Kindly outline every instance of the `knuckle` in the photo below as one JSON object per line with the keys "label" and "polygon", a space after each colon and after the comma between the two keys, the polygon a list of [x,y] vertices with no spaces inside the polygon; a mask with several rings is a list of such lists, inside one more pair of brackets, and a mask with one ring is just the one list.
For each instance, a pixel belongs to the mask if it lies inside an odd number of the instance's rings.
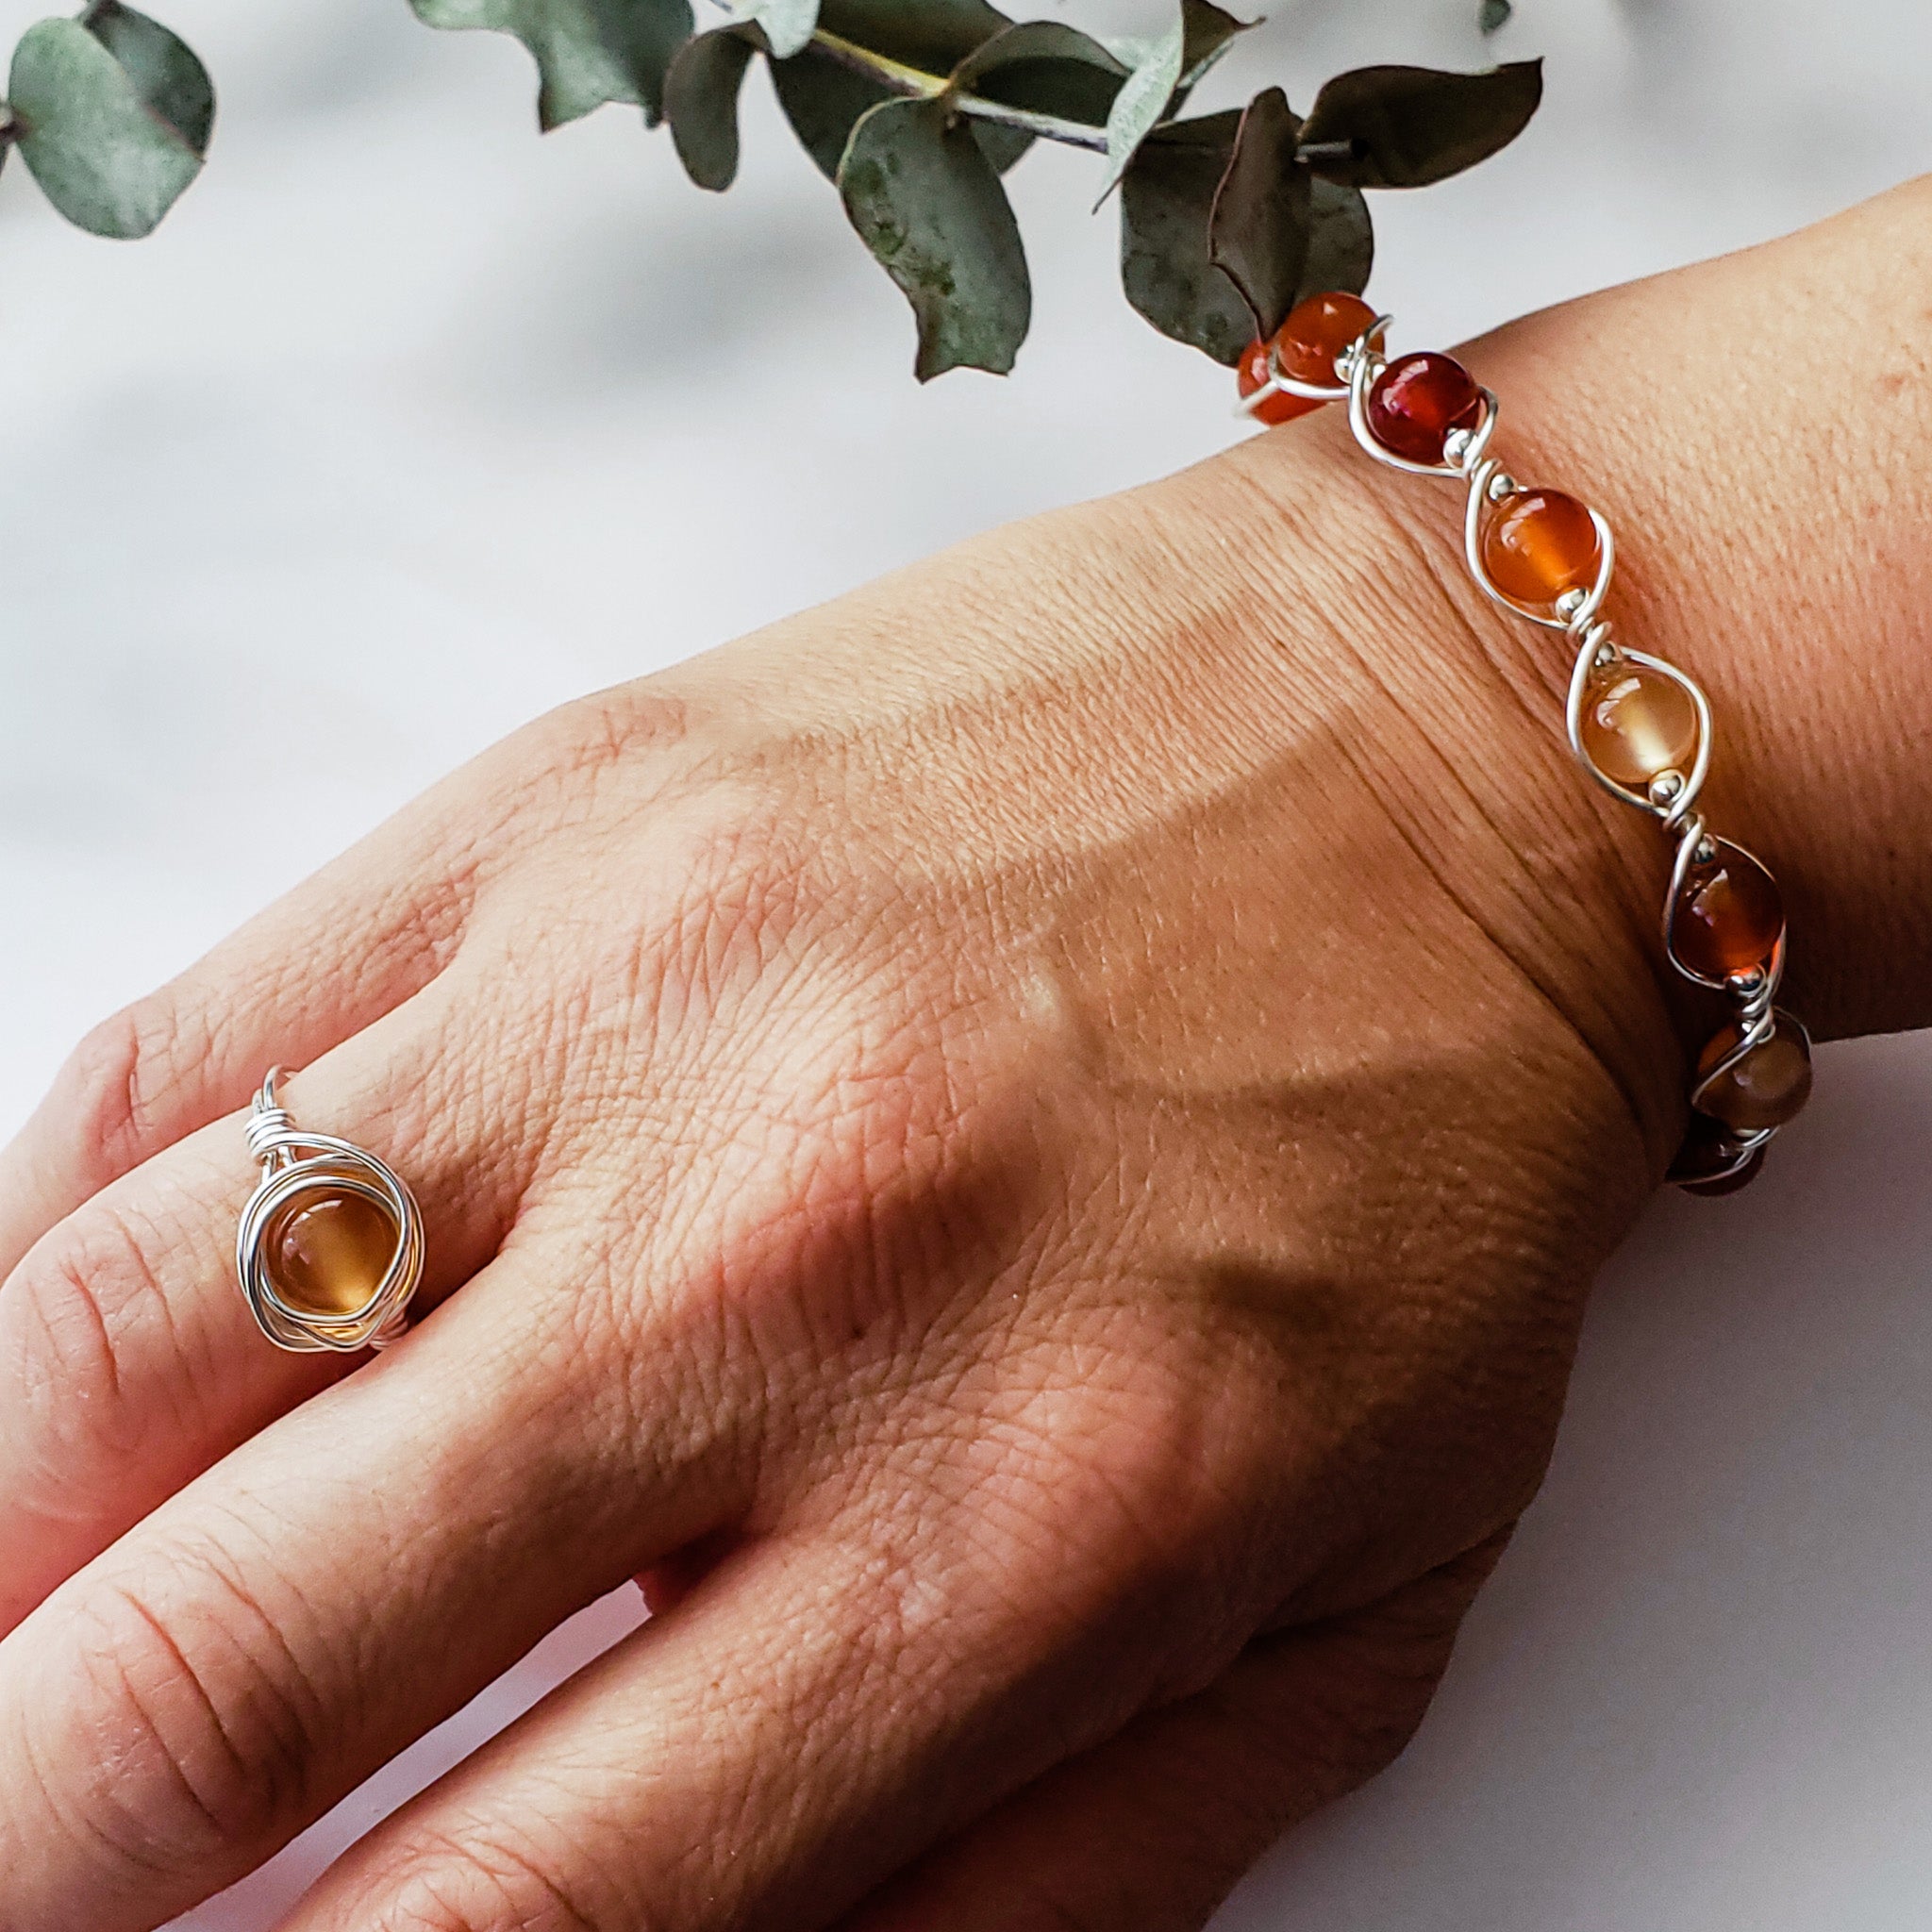
{"label": "knuckle", "polygon": [[[197,1637],[188,1637],[131,1586],[104,1584],[87,1595],[75,1618],[81,1721],[89,1735],[112,1740],[88,1794],[93,1835],[145,1870],[180,1872],[215,1860],[225,1865],[303,1822],[309,1807],[318,1718],[308,1686],[266,1616],[234,1586],[223,1583],[195,1592]],[[198,1578],[214,1571],[190,1563]]]}
{"label": "knuckle", "polygon": [[[381,1923],[392,1932],[656,1932],[655,1923],[641,1919],[635,1908],[603,1911],[572,1895],[562,1881],[548,1874],[536,1857],[499,1841],[485,1846],[464,1845],[444,1839],[417,1850],[412,1863],[385,1885],[378,1908]],[[366,1909],[343,1923],[373,1924],[375,1912]]]}
{"label": "knuckle", "polygon": [[165,991],[137,1002],[92,1029],[76,1047],[57,1080],[52,1104],[76,1168],[92,1187],[101,1187],[127,1172],[168,1140],[169,1098],[189,1068],[207,1059],[210,1041],[195,1035],[200,1024]]}
{"label": "knuckle", "polygon": [[116,1461],[136,1446],[140,1414],[124,1397],[123,1362],[138,1357],[154,1360],[153,1329],[169,1326],[165,1298],[132,1230],[120,1217],[95,1204],[40,1243],[22,1262],[7,1291],[18,1319],[14,1385],[27,1426],[25,1433],[45,1467],[30,1487],[82,1485],[102,1460]]}

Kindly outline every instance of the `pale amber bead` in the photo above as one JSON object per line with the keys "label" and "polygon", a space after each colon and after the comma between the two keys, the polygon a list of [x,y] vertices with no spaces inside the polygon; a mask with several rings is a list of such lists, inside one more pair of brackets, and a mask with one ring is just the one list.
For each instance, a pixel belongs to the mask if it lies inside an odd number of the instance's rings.
{"label": "pale amber bead", "polygon": [[1743,1039],[1743,1028],[1733,1024],[1709,1041],[1698,1062],[1699,1086],[1694,1103],[1698,1110],[1742,1133],[1780,1126],[1795,1117],[1810,1097],[1813,1076],[1809,1041],[1800,1023],[1782,1011],[1774,1016],[1774,1032],[1713,1079],[1713,1073]]}
{"label": "pale amber bead", "polygon": [[351,1317],[368,1307],[379,1290],[399,1246],[399,1229],[383,1208],[354,1190],[321,1183],[276,1209],[264,1231],[263,1257],[276,1294],[287,1307],[300,1313],[326,1318]]}
{"label": "pale amber bead", "polygon": [[1618,783],[1642,791],[1658,774],[1670,769],[1688,775],[1696,758],[1700,723],[1690,695],[1683,686],[1664,674],[1624,658],[1595,673],[1591,679],[1578,731],[1586,754],[1599,772]]}
{"label": "pale amber bead", "polygon": [[1513,491],[1495,506],[1483,528],[1481,555],[1489,577],[1506,596],[1524,606],[1547,608],[1572,590],[1588,590],[1595,584],[1602,558],[1601,539],[1588,508],[1574,496],[1553,490],[1533,489]]}

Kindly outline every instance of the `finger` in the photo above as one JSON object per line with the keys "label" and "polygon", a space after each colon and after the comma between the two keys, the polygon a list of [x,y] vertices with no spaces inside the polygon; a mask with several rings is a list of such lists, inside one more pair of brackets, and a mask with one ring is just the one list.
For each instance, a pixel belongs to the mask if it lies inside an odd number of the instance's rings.
{"label": "finger", "polygon": [[[697,1344],[666,1324],[659,1358],[616,1387],[588,1391],[569,1343],[582,1323],[572,1294],[535,1307],[535,1285],[558,1271],[522,1272],[512,1251],[395,1348],[269,1426],[68,1581],[0,1643],[0,1846],[7,1932],[128,1932],[159,1924],[247,1873],[409,1743],[461,1707],[572,1613],[743,1504],[726,1438],[706,1414],[677,1413],[669,1380]],[[494,1313],[468,1297],[491,1287],[500,1291]]]}
{"label": "finger", "polygon": [[[4,1633],[57,1585],[179,1489],[273,1420],[353,1367],[356,1357],[289,1355],[258,1333],[234,1276],[233,1230],[259,1172],[246,1152],[239,1118],[207,1127],[93,1196],[38,1243],[0,1290],[0,1624]],[[524,1173],[504,1164],[504,1113],[457,1090],[460,1058],[446,1051],[460,996],[433,988],[289,1082],[285,1097],[303,1124],[347,1137],[388,1158],[412,1184],[425,1219],[424,1307],[488,1261],[517,1207]]]}
{"label": "finger", "polygon": [[1402,1751],[1432,1698],[1463,1612],[1501,1550],[1500,1539],[1359,1612],[1257,1641],[1208,1691],[1140,1718],[1114,1740],[1048,1774],[885,1887],[842,1925],[844,1932],[1067,1932],[1068,1926],[1132,1926],[1135,1932],[1196,1932],[1263,1851],[1304,1817],[1373,1777]]}
{"label": "finger", "polygon": [[408,998],[435,976],[453,951],[469,898],[469,871],[457,840],[437,815],[419,810],[381,830],[300,886],[174,981],[98,1026],[72,1055],[28,1124],[0,1156],[0,1280],[40,1237],[91,1195],[188,1134],[244,1104],[269,1064],[306,1065]]}
{"label": "finger", "polygon": [[962,1458],[977,1466],[957,1501],[937,1507],[908,1475],[934,1447],[919,1443],[830,1524],[771,1535],[728,1556],[684,1602],[598,1661],[351,1852],[289,1922],[289,1932],[355,1932],[373,1924],[487,1932],[650,1924],[658,1932],[824,1925],[905,1862],[1069,1752],[1098,1742],[1149,1699],[1194,1644],[1173,1636],[1180,1550],[1136,1522],[1143,1506],[1170,1524],[1187,1516],[1129,1442],[1099,1452],[1100,1430],[1121,1431],[1117,1402],[1057,1391],[1053,1407],[1078,1453],[1053,1452],[1042,1490],[1025,1494],[998,1459],[1015,1431],[991,1421]]}

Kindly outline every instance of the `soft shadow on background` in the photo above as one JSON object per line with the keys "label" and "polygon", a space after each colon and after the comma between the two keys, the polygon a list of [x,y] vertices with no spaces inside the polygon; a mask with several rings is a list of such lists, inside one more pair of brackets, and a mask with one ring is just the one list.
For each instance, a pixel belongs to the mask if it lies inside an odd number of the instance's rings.
{"label": "soft shadow on background", "polygon": [[[1030,158],[1014,181],[1036,267],[1036,327],[1016,376],[912,384],[910,322],[754,83],[741,182],[721,202],[686,185],[666,142],[620,110],[539,142],[525,56],[496,37],[431,35],[395,0],[172,0],[167,13],[213,67],[224,103],[209,171],[152,242],[112,246],[64,229],[16,164],[0,178],[0,1124],[22,1119],[75,1035],[167,974],[458,759],[548,704],[699,649],[994,522],[1165,472],[1231,440],[1225,375],[1145,329],[1115,291],[1111,217],[1088,218],[1091,167],[1059,151]],[[1392,1774],[1286,1844],[1225,1910],[1222,1932],[1786,1932],[1923,1927],[1932,1913],[1930,1467],[1932,1052],[1890,1041],[1824,1055],[1817,1105],[1781,1143],[1774,1180],[1731,1203],[1660,1202],[1601,1287],[1550,1484],[1475,1614],[1436,1712]],[[1919,0],[1522,0],[1497,52],[1550,55],[1548,105],[1519,145],[1474,174],[1417,197],[1379,196],[1377,295],[1407,343],[1450,341],[1543,302],[1782,232],[1932,165],[1932,11]],[[199,1932],[262,1932],[329,1853],[637,1615],[616,1598],[588,1613],[266,1872],[181,1924]],[[1329,71],[1373,58],[1480,64],[1474,0],[1282,0],[1203,105],[1285,72],[1298,104]],[[1152,7],[1085,0],[1068,17],[1134,26]],[[38,0],[0,0],[0,41],[43,10]]]}

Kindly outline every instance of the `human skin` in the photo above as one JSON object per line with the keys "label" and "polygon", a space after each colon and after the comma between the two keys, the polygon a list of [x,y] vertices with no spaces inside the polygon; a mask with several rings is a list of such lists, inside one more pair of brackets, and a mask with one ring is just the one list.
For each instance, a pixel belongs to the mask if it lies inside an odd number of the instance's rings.
{"label": "human skin", "polygon": [[[641,1572],[662,1613],[365,1840],[292,1915],[299,1932],[681,1932],[1194,1926],[1274,1835],[1388,1761],[1424,1712],[1464,1608],[1541,1476],[1591,1278],[1657,1181],[1682,1124],[1687,1054],[1721,1019],[1672,986],[1656,940],[1664,842],[1575,772],[1559,735],[1560,646],[1491,609],[1461,575],[1456,493],[1373,468],[1327,411],[1151,488],[1008,529],[671,673],[571,706],[487,755],[79,1050],[0,1175],[0,1932],[152,1927],[246,1872],[583,1605]],[[1709,813],[1781,878],[1794,934],[1787,1002],[1825,1037],[1932,1018],[1932,609],[1931,187],[1915,185],[1799,238],[1525,320],[1467,352],[1506,402],[1501,449],[1515,475],[1578,490],[1617,527],[1619,631],[1702,679],[1719,721]],[[276,1353],[257,1335],[230,1274],[234,1222],[255,1178],[235,1114],[274,1060],[298,1120],[378,1150],[415,1183],[430,1234],[421,1327],[362,1367]]]}

